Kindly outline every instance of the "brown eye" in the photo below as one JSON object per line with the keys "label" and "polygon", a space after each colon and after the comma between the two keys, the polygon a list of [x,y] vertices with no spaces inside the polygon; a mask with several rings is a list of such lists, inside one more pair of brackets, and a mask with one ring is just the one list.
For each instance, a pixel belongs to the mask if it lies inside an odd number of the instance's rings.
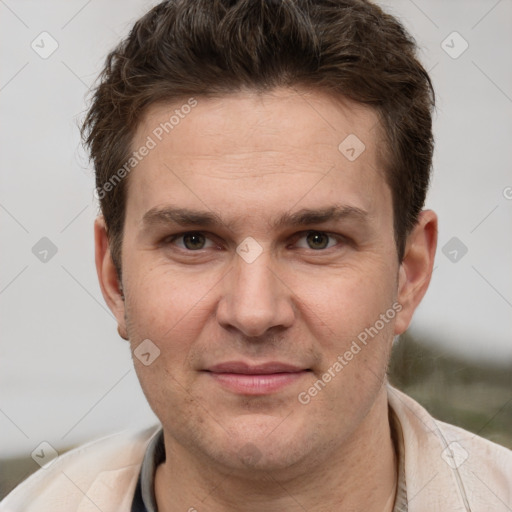
{"label": "brown eye", "polygon": [[215,247],[215,243],[211,239],[201,232],[195,231],[191,232],[187,232],[174,235],[168,237],[163,240],[164,245],[176,245],[180,249],[186,251],[196,251]]}
{"label": "brown eye", "polygon": [[308,231],[303,234],[298,240],[296,245],[302,249],[310,249],[317,251],[321,251],[325,249],[328,249],[336,245],[340,242],[343,242],[344,238],[339,235],[335,235],[321,231]]}
{"label": "brown eye", "polygon": [[183,244],[187,249],[192,250],[199,250],[204,248],[206,237],[201,233],[193,232],[195,233],[186,233],[182,236],[183,240]]}
{"label": "brown eye", "polygon": [[309,232],[306,238],[308,243],[309,248],[316,250],[324,249],[328,246],[330,237],[326,233],[320,232]]}

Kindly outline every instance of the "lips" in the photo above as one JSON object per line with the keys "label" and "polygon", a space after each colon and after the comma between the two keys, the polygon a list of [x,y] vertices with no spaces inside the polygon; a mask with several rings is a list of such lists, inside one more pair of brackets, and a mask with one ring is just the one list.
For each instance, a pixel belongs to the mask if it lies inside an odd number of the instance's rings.
{"label": "lips", "polygon": [[244,362],[234,361],[214,365],[205,370],[208,376],[225,389],[235,393],[249,395],[264,395],[274,393],[283,389],[304,377],[310,370],[299,366],[278,362],[269,362],[261,364],[249,364]]}
{"label": "lips", "polygon": [[256,374],[265,375],[279,373],[293,373],[302,371],[306,369],[285,363],[275,362],[270,362],[256,365],[252,365],[242,362],[226,362],[209,367],[208,371],[215,373],[231,373],[235,374],[258,375]]}

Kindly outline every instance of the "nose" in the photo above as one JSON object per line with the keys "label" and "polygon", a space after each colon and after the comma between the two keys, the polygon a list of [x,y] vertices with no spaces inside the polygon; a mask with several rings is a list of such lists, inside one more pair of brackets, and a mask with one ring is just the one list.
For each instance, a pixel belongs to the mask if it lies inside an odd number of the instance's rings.
{"label": "nose", "polygon": [[290,289],[279,275],[279,271],[276,265],[272,265],[272,260],[268,252],[263,252],[253,261],[247,261],[236,254],[233,271],[229,272],[223,281],[224,285],[223,294],[217,309],[217,321],[225,328],[235,328],[248,337],[258,337],[264,335],[269,329],[291,327],[295,316],[295,312],[292,299],[293,295]]}

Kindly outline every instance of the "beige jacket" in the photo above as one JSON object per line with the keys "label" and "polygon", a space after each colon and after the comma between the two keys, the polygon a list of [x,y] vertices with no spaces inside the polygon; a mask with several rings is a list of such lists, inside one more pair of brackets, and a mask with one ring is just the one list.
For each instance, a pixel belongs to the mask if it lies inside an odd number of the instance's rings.
{"label": "beige jacket", "polygon": [[[412,398],[389,386],[388,391],[389,403],[399,420],[402,428],[405,457],[405,475],[409,512],[512,512],[512,451],[457,427],[435,420]],[[0,503],[0,512],[99,512],[129,512],[144,453],[149,440],[161,428],[157,426],[141,432],[117,434],[85,445],[62,455],[45,469],[41,469],[21,484]]]}

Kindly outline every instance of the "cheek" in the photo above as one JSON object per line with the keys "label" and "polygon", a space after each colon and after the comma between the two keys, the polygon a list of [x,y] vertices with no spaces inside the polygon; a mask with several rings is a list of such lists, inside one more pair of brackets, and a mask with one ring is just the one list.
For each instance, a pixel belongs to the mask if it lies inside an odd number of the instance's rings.
{"label": "cheek", "polygon": [[[347,268],[336,271],[329,270],[324,274],[312,274],[296,277],[292,287],[302,306],[302,314],[307,318],[306,322],[311,326],[317,326],[318,332],[313,334],[319,342],[329,340],[333,348],[339,348],[355,338],[367,328],[374,326],[377,321],[379,330],[390,337],[396,313],[392,306],[394,302],[396,294],[392,272],[385,270],[383,265],[372,263],[366,270],[361,268]],[[385,314],[384,327],[379,319],[381,314]]]}
{"label": "cheek", "polygon": [[[165,356],[182,361],[186,356],[189,346],[198,336],[211,311],[208,307],[210,293],[214,293],[216,284],[219,280],[217,275],[201,275],[188,271],[180,272],[165,265],[150,265],[141,261],[138,265],[133,264],[129,282],[126,283],[126,313],[128,334],[133,345],[149,338],[165,350]],[[135,269],[148,269],[143,273]]]}
{"label": "cheek", "polygon": [[[168,266],[157,266],[133,261],[131,267],[130,280],[126,284],[126,312],[127,328],[132,350],[135,369],[147,400],[158,417],[166,417],[170,411],[187,411],[184,415],[193,414],[197,406],[188,390],[192,388],[192,374],[189,363],[190,354],[208,319],[208,292],[213,285],[208,278],[198,278],[171,270]],[[158,356],[148,365],[136,357],[136,349],[149,339],[157,348]],[[177,419],[172,419],[176,424],[180,423]],[[145,268],[145,272],[136,271]]]}

